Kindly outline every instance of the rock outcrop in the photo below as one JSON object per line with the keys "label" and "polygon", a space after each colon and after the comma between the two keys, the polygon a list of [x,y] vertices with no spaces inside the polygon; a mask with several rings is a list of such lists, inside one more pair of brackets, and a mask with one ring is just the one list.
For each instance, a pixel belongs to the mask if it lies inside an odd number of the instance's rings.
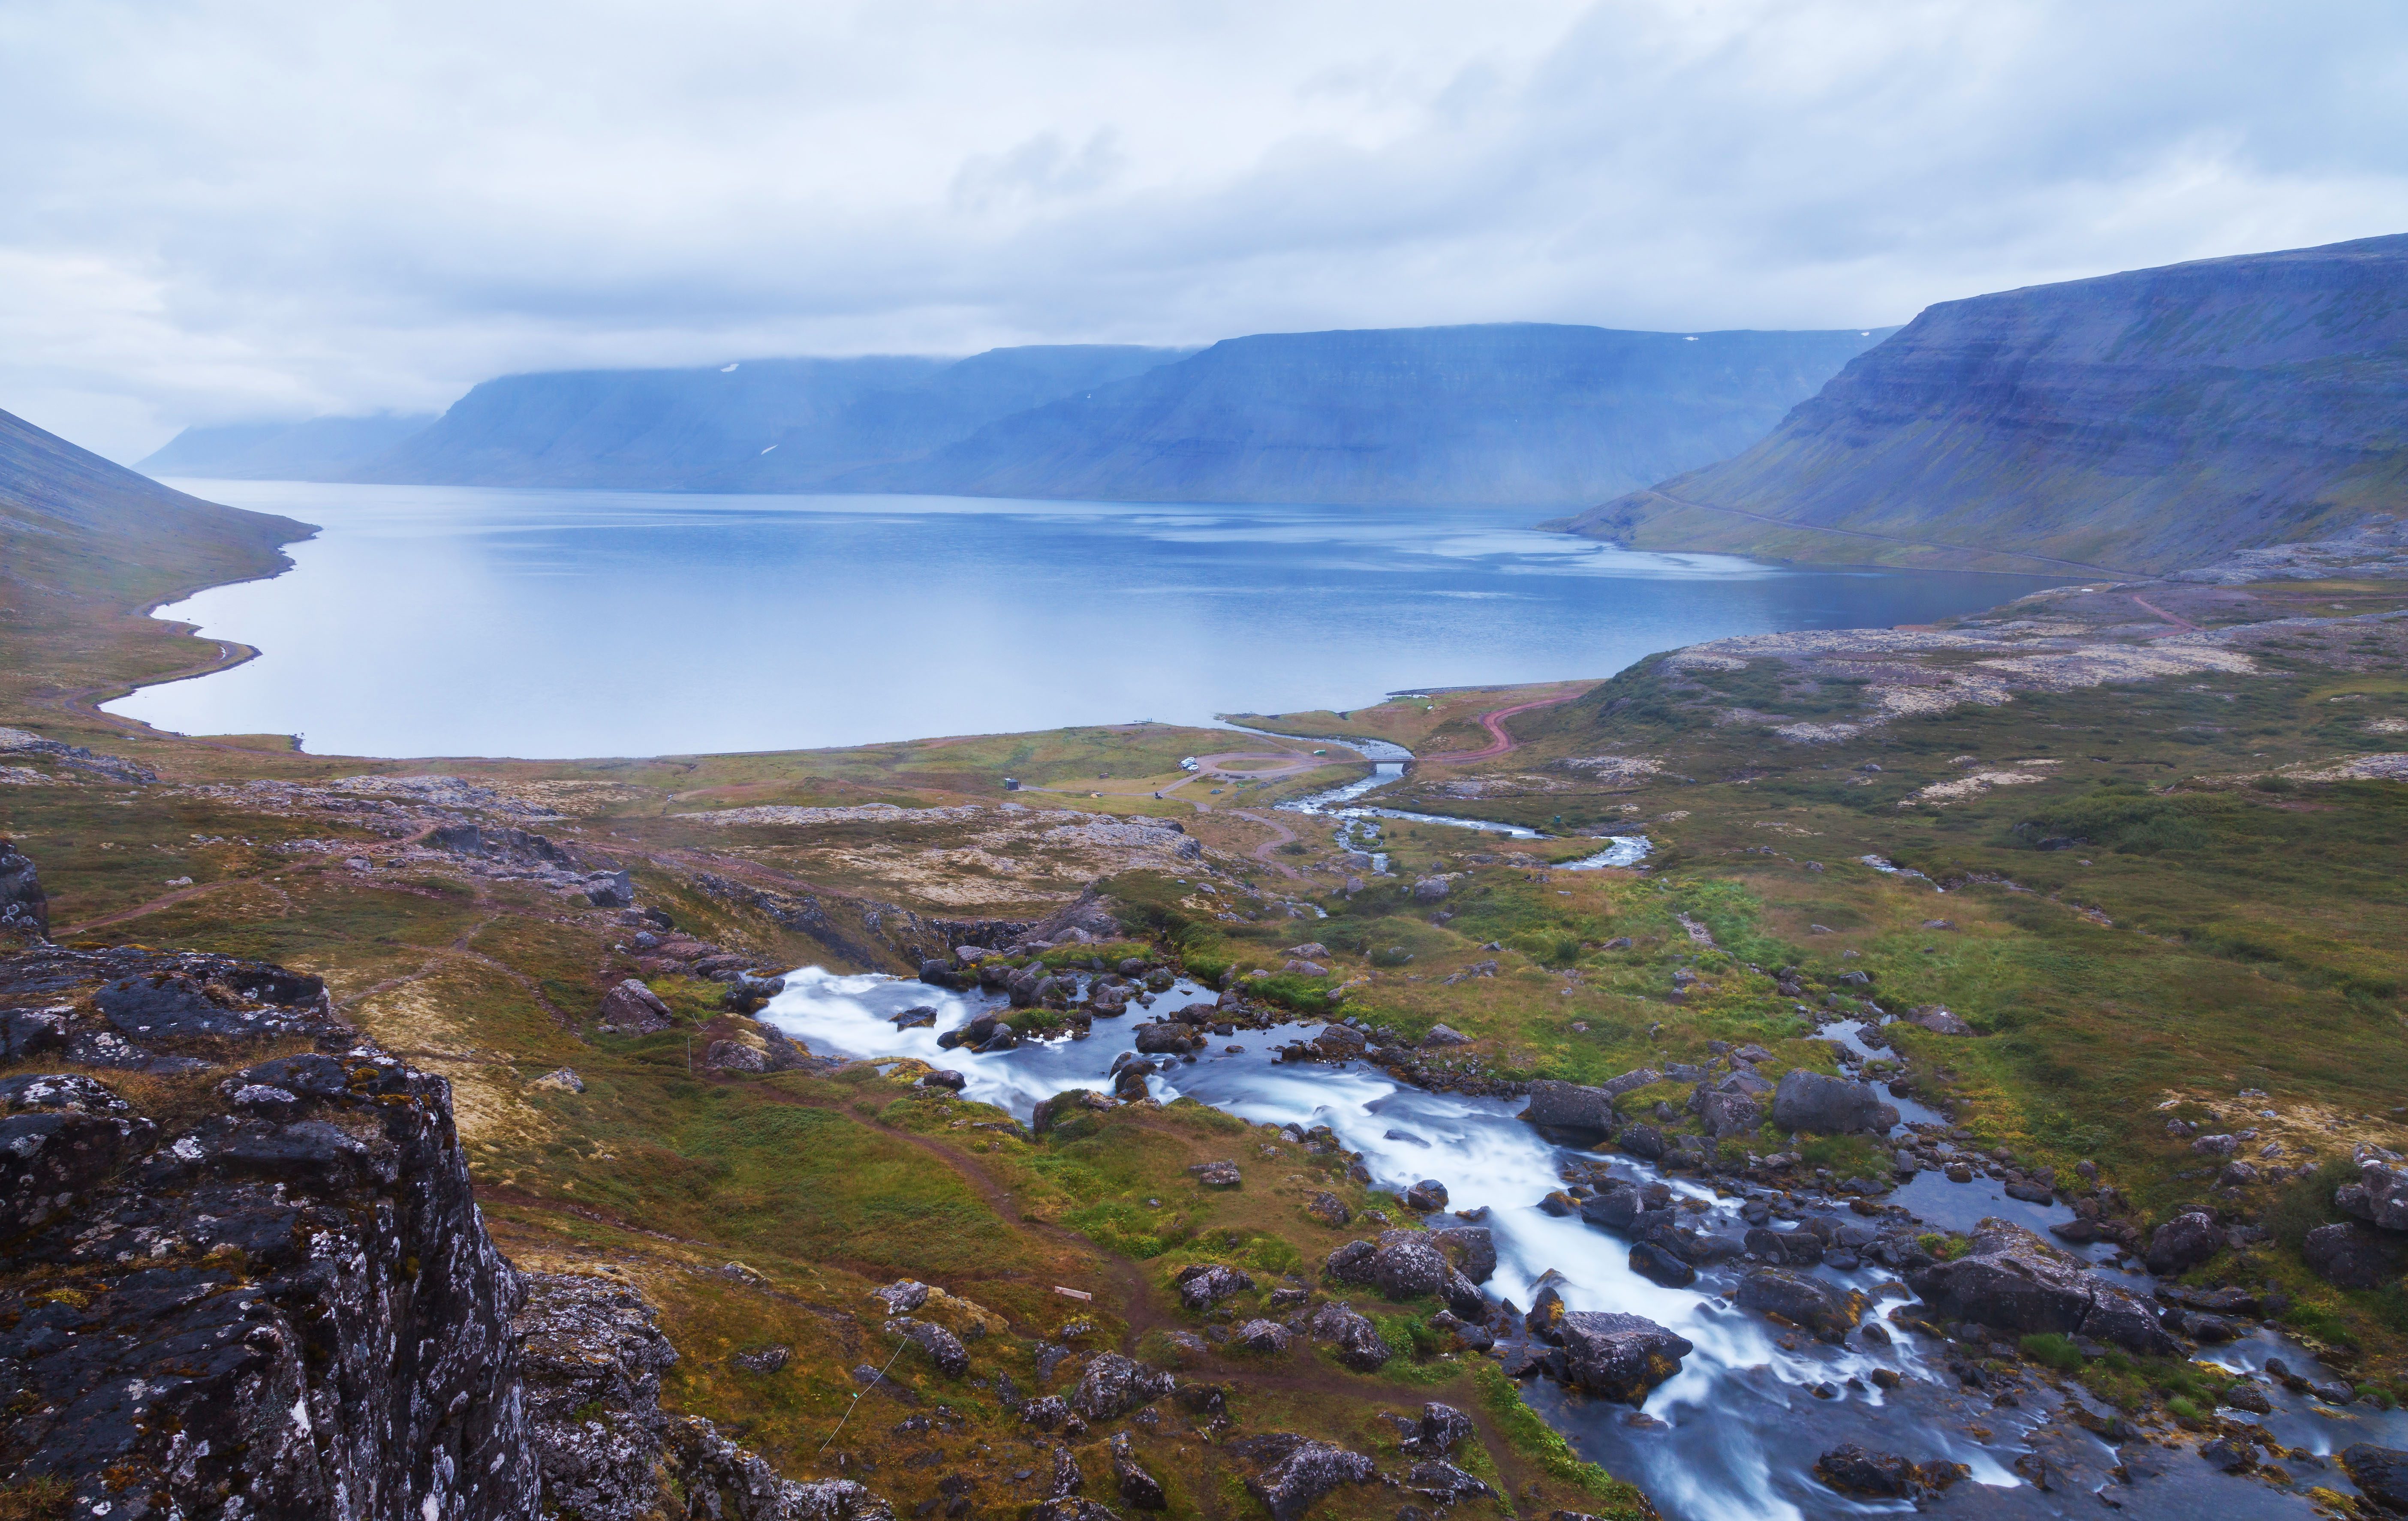
{"label": "rock outcrop", "polygon": [[1970,1254],[1955,1260],[1929,1264],[1909,1271],[1908,1284],[1941,1315],[2019,1335],[2047,1332],[2082,1335],[2145,1355],[2172,1355],[2179,1349],[2149,1302],[2092,1273],[2026,1228],[1994,1218],[1985,1218],[1975,1227]]}
{"label": "rock outcrop", "polygon": [[[536,1514],[538,1467],[509,1322],[523,1286],[483,1231],[453,1126],[449,1084],[378,1051],[333,1016],[313,979],[232,958],[44,947],[0,961],[0,996],[58,1009],[67,1044],[107,1033],[129,1068],[174,1061],[180,1119],[165,1126],[91,1077],[32,1074],[8,1081],[1,1133],[0,1382],[22,1393],[0,1413],[0,1436],[20,1473],[52,1477],[69,1488],[69,1514],[135,1517],[222,1514],[238,1498],[246,1518],[517,1518]],[[254,1061],[267,1037],[308,1040],[317,1050]]]}

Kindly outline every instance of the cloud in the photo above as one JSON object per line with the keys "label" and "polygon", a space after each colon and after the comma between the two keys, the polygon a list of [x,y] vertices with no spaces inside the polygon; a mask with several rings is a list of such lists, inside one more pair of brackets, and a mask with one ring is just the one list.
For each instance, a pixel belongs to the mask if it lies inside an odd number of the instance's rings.
{"label": "cloud", "polygon": [[1414,0],[1136,7],[1087,0],[861,3],[261,5],[254,0],[22,0],[0,9],[0,93],[11,101],[11,150],[0,165],[0,405],[122,456],[139,455],[186,422],[443,406],[480,378],[532,367],[710,362],[794,352],[962,352],[1023,340],[1197,342],[1259,330],[1533,319],[1640,327],[1835,326],[1901,321],[1930,301],[2125,267],[2397,231],[2408,184],[2408,12],[2375,0],[2300,8],[2172,0],[1642,0],[1475,7]]}

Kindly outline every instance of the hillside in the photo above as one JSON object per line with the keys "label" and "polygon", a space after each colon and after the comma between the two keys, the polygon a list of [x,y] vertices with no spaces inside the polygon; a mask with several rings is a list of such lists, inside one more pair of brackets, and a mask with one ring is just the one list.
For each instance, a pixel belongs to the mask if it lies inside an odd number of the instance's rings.
{"label": "hillside", "polygon": [[847,483],[873,490],[1132,500],[1475,503],[1517,506],[1570,504],[1728,455],[1756,439],[1789,408],[1884,332],[1649,334],[1563,325],[1516,324],[1253,336],[1223,342],[1177,364],[1001,421],[916,463],[857,473]]}
{"label": "hillside", "polygon": [[65,441],[9,413],[0,410],[0,629],[7,633],[8,659],[0,665],[0,689],[14,698],[44,696],[127,677],[150,680],[192,664],[201,651],[178,636],[177,626],[141,616],[144,610],[204,586],[271,576],[288,564],[277,547],[315,531],[294,520],[228,508],[179,493]]}
{"label": "hillside", "polygon": [[404,441],[437,421],[434,413],[322,418],[297,423],[255,423],[189,427],[137,465],[139,470],[151,476],[255,480],[320,480],[335,478]]}
{"label": "hillside", "polygon": [[1160,364],[1176,351],[1075,346],[997,350],[965,360],[894,356],[755,361],[700,368],[540,373],[507,377],[478,385],[432,426],[379,455],[338,473],[340,479],[374,481],[644,489],[783,491],[824,489],[845,471],[918,455],[1001,416]]}
{"label": "hillside", "polygon": [[1811,560],[2032,568],[2044,558],[2092,567],[2159,571],[2203,563],[2252,546],[2300,540],[2400,509],[2408,491],[2408,439],[2401,424],[2408,391],[2408,235],[2282,252],[2203,261],[1942,303],[1852,364],[1761,441],[1735,457],[1598,506],[1557,526],[1644,547],[1728,550]]}

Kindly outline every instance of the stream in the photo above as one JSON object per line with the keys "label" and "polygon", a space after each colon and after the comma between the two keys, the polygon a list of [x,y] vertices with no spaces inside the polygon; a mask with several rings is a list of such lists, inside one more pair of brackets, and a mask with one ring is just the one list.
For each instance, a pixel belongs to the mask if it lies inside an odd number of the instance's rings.
{"label": "stream", "polygon": [[[1279,810],[1338,820],[1337,839],[1341,849],[1371,854],[1373,872],[1387,874],[1387,854],[1377,850],[1380,829],[1376,821],[1382,818],[1489,832],[1515,839],[1538,839],[1549,838],[1536,829],[1502,822],[1396,810],[1360,804],[1357,799],[1401,781],[1414,754],[1405,747],[1387,740],[1349,737],[1301,737],[1230,725],[1225,726],[1245,733],[1275,739],[1340,746],[1354,750],[1372,765],[1372,774],[1350,783],[1274,805]],[[1556,865],[1554,869],[1578,870],[1633,867],[1646,856],[1652,845],[1645,836],[1613,836],[1605,849],[1588,856]]]}
{"label": "stream", "polygon": [[[2012,1518],[2098,1514],[2101,1499],[2138,1517],[2310,1517],[2307,1486],[2349,1487],[2337,1466],[2286,1460],[2290,1486],[2222,1475],[2190,1450],[2133,1442],[2119,1451],[2061,1422],[2037,1455],[2025,1438],[2057,1408],[2054,1393],[2003,1408],[1937,1367],[1935,1344],[1901,1332],[1888,1347],[1833,1346],[1794,1336],[1729,1301],[1738,1264],[1703,1270],[1694,1288],[1664,1288],[1629,1270],[1627,1242],[1575,1217],[1555,1218],[1538,1209],[1566,1160],[1604,1158],[1552,1143],[1516,1117],[1523,1102],[1416,1090],[1363,1063],[1298,1065],[1274,1060],[1276,1049],[1312,1031],[1299,1026],[1244,1032],[1147,1081],[1155,1098],[1192,1098],[1258,1125],[1329,1127],[1369,1169],[1374,1185],[1399,1193],[1425,1177],[1444,1183],[1455,1209],[1486,1207],[1499,1262],[1485,1292],[1528,1306],[1533,1281],[1553,1269],[1569,1309],[1637,1313],[1674,1330],[1696,1345],[1677,1375],[1653,1391],[1641,1411],[1588,1399],[1535,1378],[1525,1396],[1587,1458],[1641,1485],[1671,1521],[1765,1521],[1907,1512],[1910,1502],[1854,1499],[1822,1485],[1809,1471],[1818,1455],[1842,1442],[1966,1465],[1971,1478],[1924,1504],[1942,1513]],[[913,1057],[966,1074],[965,1098],[996,1105],[1025,1121],[1041,1099],[1069,1088],[1111,1089],[1110,1071],[1145,1013],[1096,1021],[1091,1037],[1034,1042],[985,1056],[939,1047],[936,1037],[1006,1001],[999,994],[958,993],[880,974],[841,975],[806,967],[759,1015],[819,1053],[869,1059]],[[2273,1413],[2258,1419],[2282,1443],[2322,1455],[2357,1441],[2408,1446],[2408,1415],[2355,1406],[2330,1413],[2272,1385]],[[1940,1228],[1960,1228],[1998,1212],[2037,1228],[2071,1217],[2067,1207],[2006,1201],[1986,1180],[1958,1186],[1927,1172],[1891,1196]],[[2258,1368],[2274,1356],[2320,1383],[2331,1377],[2300,1346],[2264,1328],[2200,1355],[2231,1369]],[[1628,1155],[1610,1155],[1614,1169],[1706,1204],[1699,1225],[1739,1229],[1736,1200]],[[1825,1265],[1813,1270],[1873,1296],[1872,1319],[1905,1295],[1884,1269],[1841,1271]],[[1216,995],[1184,980],[1141,1007],[1157,1017]],[[1773,1198],[1775,1219],[1845,1206],[1799,1191]],[[934,1026],[898,1030],[891,1015],[922,1004],[937,1009]],[[1901,1376],[1885,1391],[1870,1376],[1881,1368]],[[2107,1474],[2122,1459],[2130,1482]]]}

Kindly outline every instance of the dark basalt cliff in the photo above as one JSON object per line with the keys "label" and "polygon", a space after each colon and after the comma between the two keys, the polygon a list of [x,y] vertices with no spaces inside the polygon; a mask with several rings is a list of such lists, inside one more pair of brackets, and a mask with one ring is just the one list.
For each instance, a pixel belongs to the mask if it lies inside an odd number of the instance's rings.
{"label": "dark basalt cliff", "polygon": [[1942,303],[1852,364],[1763,440],[1736,457],[1604,504],[1556,526],[1643,547],[1735,550],[1811,560],[2043,568],[2050,559],[2088,567],[2160,571],[2206,563],[2242,549],[2326,536],[2408,502],[2408,235],[2290,251],[2198,262]]}
{"label": "dark basalt cliff", "polygon": [[0,1383],[22,1391],[0,1416],[0,1449],[16,1475],[64,1486],[77,1514],[279,1517],[512,1517],[534,1514],[539,1485],[509,1323],[521,1288],[480,1224],[444,1083],[366,1045],[336,1017],[318,980],[229,957],[34,946],[0,963],[11,1056],[56,1055],[128,1074],[110,1085],[85,1074],[36,1073],[0,1080]]}
{"label": "dark basalt cliff", "polygon": [[31,867],[0,843],[10,908],[0,947],[0,1496],[14,1514],[277,1521],[509,1521],[543,1514],[608,1521],[689,1514],[758,1521],[879,1521],[892,1511],[857,1484],[792,1484],[700,1420],[660,1412],[657,1373],[677,1359],[640,1299],[605,1281],[522,1276],[500,1256],[480,1218],[446,1082],[380,1051],[337,1015],[319,979],[228,955],[62,948],[41,940]]}

